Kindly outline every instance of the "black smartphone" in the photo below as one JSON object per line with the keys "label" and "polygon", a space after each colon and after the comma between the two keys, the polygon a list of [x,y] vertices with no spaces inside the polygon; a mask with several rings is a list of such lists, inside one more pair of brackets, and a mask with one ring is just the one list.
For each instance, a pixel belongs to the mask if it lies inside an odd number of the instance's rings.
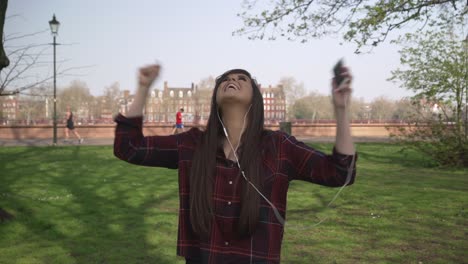
{"label": "black smartphone", "polygon": [[344,79],[344,77],[340,75],[342,73],[343,59],[340,59],[334,67],[333,69],[334,75],[335,80],[338,87],[343,81]]}

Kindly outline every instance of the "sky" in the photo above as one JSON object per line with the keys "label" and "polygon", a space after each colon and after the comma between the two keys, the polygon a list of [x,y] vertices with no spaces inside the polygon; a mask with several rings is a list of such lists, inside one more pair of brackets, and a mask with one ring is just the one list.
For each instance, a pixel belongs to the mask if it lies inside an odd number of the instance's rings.
{"label": "sky", "polygon": [[[387,80],[391,75],[391,71],[400,67],[397,46],[386,43],[376,48],[369,54],[354,55],[355,46],[349,43],[339,45],[340,37],[328,37],[321,39],[313,39],[306,43],[293,42],[281,39],[275,41],[259,40],[248,40],[247,36],[233,36],[232,32],[242,27],[242,19],[236,15],[242,11],[241,6],[242,0],[202,0],[198,1],[180,0],[169,1],[149,0],[103,0],[99,1],[91,0],[70,1],[56,0],[9,0],[4,31],[6,35],[45,32],[23,40],[37,44],[47,44],[53,42],[48,23],[54,13],[60,24],[57,51],[57,61],[64,61],[59,64],[60,69],[86,66],[86,68],[74,71],[74,76],[60,76],[57,80],[57,87],[64,87],[74,80],[80,80],[86,83],[93,95],[101,95],[106,87],[118,81],[121,89],[135,90],[136,74],[139,67],[157,62],[162,65],[162,72],[154,87],[161,89],[165,80],[172,87],[187,87],[209,76],[215,77],[232,68],[243,68],[249,71],[262,86],[275,85],[284,77],[293,77],[299,82],[303,82],[307,92],[329,93],[333,66],[340,58],[344,58],[345,64],[350,68],[354,78],[353,96],[370,101],[380,96],[396,100],[412,93]],[[50,74],[52,67],[52,44],[45,54],[50,57],[50,68],[39,74]]]}

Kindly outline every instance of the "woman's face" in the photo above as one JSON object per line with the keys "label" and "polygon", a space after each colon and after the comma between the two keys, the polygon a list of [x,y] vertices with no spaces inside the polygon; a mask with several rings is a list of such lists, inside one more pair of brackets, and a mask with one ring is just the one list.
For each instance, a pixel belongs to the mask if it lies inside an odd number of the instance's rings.
{"label": "woman's face", "polygon": [[226,105],[231,104],[250,105],[252,100],[253,94],[252,80],[246,75],[242,73],[231,73],[226,76],[221,80],[220,84],[216,93],[216,99],[217,103],[221,108]]}

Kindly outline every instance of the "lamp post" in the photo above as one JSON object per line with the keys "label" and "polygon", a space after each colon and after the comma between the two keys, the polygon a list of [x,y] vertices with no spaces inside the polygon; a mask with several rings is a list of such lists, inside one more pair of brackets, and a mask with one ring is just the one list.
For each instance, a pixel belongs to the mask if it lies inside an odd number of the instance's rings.
{"label": "lamp post", "polygon": [[465,76],[464,80],[465,88],[465,139],[468,139],[468,89],[467,85],[468,75],[468,33],[464,41],[463,39],[464,45],[465,68]]}
{"label": "lamp post", "polygon": [[57,43],[56,42],[56,38],[60,24],[56,19],[55,14],[54,14],[52,19],[49,23],[52,35],[53,35],[53,44],[52,42],[53,48],[53,53],[54,73],[54,96],[53,101],[54,105],[53,114],[53,145],[57,145],[57,123],[56,102],[56,47]]}
{"label": "lamp post", "polygon": [[371,111],[372,109],[370,105],[366,105],[365,108],[367,116],[367,123],[370,124]]}

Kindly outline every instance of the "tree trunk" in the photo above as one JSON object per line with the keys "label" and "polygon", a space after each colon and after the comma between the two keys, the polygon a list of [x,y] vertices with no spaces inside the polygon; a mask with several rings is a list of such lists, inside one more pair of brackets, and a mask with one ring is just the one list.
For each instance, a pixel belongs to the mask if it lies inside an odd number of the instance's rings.
{"label": "tree trunk", "polygon": [[[3,45],[3,37],[4,33],[3,31],[6,13],[7,6],[8,4],[8,0],[1,0],[0,3],[0,71],[9,65],[9,60],[5,53]],[[0,207],[0,221],[3,222],[4,220],[8,220],[13,218],[13,216],[12,215],[8,213]]]}
{"label": "tree trunk", "polygon": [[3,68],[4,68],[8,67],[9,63],[10,63],[8,58],[6,55],[3,45],[4,25],[6,13],[8,2],[8,0],[1,0],[0,3],[0,73]]}

